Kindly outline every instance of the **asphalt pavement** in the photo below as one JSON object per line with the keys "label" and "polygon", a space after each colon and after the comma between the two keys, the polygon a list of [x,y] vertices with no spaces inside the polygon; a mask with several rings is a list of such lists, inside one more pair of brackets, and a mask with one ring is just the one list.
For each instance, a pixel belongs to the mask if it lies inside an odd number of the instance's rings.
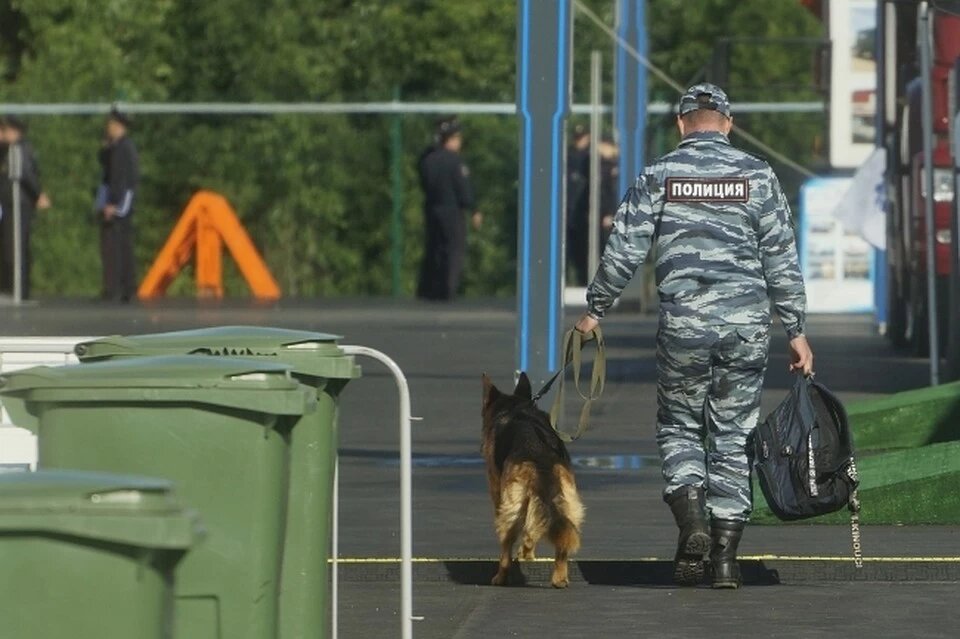
{"label": "asphalt pavement", "polygon": [[[175,301],[153,306],[117,306],[75,301],[42,300],[32,307],[4,309],[0,335],[93,335],[141,333],[230,324],[278,326],[341,334],[344,342],[378,348],[396,360],[409,378],[414,414],[423,418],[414,424],[414,556],[427,559],[415,572],[416,637],[525,637],[724,636],[956,636],[958,591],[956,562],[927,559],[960,556],[960,527],[873,526],[862,529],[869,576],[850,571],[850,530],[841,526],[749,526],[740,549],[756,568],[747,587],[738,592],[671,588],[661,576],[672,553],[676,532],[660,493],[662,487],[655,447],[655,317],[625,312],[613,314],[604,324],[608,347],[608,383],[605,395],[594,407],[591,431],[570,447],[587,513],[582,548],[571,587],[562,593],[549,588],[546,564],[529,565],[527,586],[502,589],[482,585],[497,549],[482,464],[479,457],[481,372],[506,388],[512,379],[515,317],[510,301],[466,300],[448,305],[389,300],[316,300],[264,306]],[[340,619],[342,637],[398,637],[399,586],[391,559],[399,555],[399,476],[396,390],[392,379],[379,364],[363,362],[364,375],[344,389],[341,417],[341,556],[357,560],[341,569]],[[847,402],[923,386],[927,376],[926,361],[893,352],[866,316],[813,316],[807,331],[816,355],[818,378]],[[790,385],[785,340],[776,327],[762,405],[766,413],[782,399]]]}

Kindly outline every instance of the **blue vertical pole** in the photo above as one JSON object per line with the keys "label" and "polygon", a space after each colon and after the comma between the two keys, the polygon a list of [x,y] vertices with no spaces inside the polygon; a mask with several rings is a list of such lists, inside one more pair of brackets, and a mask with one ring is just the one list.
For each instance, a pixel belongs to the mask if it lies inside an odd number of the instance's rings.
{"label": "blue vertical pole", "polygon": [[[615,122],[620,150],[620,169],[619,182],[620,192],[624,193],[643,169],[646,163],[644,142],[647,106],[647,68],[622,46],[616,45],[615,67],[616,85]],[[620,38],[631,45],[644,57],[648,57],[648,41],[646,25],[646,0],[617,0],[617,32]]]}
{"label": "blue vertical pole", "polygon": [[571,0],[518,0],[517,67],[517,108],[520,119],[520,154],[518,224],[518,287],[517,370],[527,372],[535,386],[542,385],[558,367],[560,340],[563,321],[562,289],[563,285],[565,209],[564,202],[565,122],[570,102],[570,55],[572,32]]}
{"label": "blue vertical pole", "polygon": [[873,252],[874,257],[873,272],[875,320],[878,325],[885,328],[887,323],[887,278],[886,251],[875,249]]}
{"label": "blue vertical pole", "polygon": [[[875,322],[885,333],[888,319],[888,300],[887,285],[888,271],[886,250],[874,250],[874,261],[873,270]],[[875,127],[876,134],[875,143],[878,148],[888,148],[885,133],[888,129],[887,122],[890,116],[886,111],[887,102],[888,80],[884,73],[879,73],[877,77]],[[886,53],[886,24],[887,2],[878,2],[876,8],[876,36],[874,44],[874,58],[880,65],[884,64]],[[886,200],[886,174],[882,183],[880,195]],[[896,160],[888,155],[886,172],[891,173],[890,165]],[[885,201],[884,208],[887,216],[892,215],[892,207]]]}

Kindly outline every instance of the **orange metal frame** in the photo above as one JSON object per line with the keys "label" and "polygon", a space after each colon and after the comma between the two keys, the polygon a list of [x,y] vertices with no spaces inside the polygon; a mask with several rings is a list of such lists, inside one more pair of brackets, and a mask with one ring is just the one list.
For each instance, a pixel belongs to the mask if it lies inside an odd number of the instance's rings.
{"label": "orange metal frame", "polygon": [[191,199],[139,288],[137,297],[146,300],[162,297],[169,286],[194,254],[196,255],[196,272],[197,296],[203,298],[223,298],[222,257],[224,245],[230,252],[255,297],[264,300],[275,300],[281,296],[280,289],[228,201],[223,196],[211,191],[199,191]]}

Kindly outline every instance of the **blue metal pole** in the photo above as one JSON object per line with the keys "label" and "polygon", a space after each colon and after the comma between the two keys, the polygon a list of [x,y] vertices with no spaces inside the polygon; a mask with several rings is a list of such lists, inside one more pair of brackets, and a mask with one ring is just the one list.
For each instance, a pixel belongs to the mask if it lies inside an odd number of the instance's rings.
{"label": "blue metal pole", "polygon": [[[875,322],[886,333],[888,317],[888,271],[886,250],[875,250],[873,270]],[[885,133],[889,116],[886,111],[887,102],[888,80],[884,73],[879,73],[877,77],[875,127],[876,134],[875,143],[878,148],[887,148]],[[886,57],[886,22],[887,2],[878,2],[876,9],[876,36],[874,44],[874,59],[882,66]],[[895,160],[888,156],[886,172],[890,172],[890,166]],[[890,205],[885,202],[884,207],[887,216],[892,214]],[[884,200],[886,198],[886,175],[882,184]]]}
{"label": "blue metal pole", "polygon": [[[615,67],[616,82],[615,123],[620,151],[620,169],[619,184],[621,193],[631,186],[645,165],[645,131],[647,111],[647,71],[645,66],[621,46],[616,46]],[[646,25],[646,0],[617,0],[617,32],[619,37],[630,44],[644,56],[648,56],[648,41]]]}
{"label": "blue metal pole", "polygon": [[[639,61],[634,59],[636,110],[633,133],[634,133],[634,176],[642,172],[646,164],[645,150],[645,133],[647,113],[647,68]],[[645,57],[649,55],[646,22],[646,0],[636,0],[634,19],[635,49]]]}
{"label": "blue metal pole", "polygon": [[874,263],[873,268],[875,320],[879,326],[886,327],[888,319],[887,310],[887,277],[886,254],[886,250],[874,250]]}
{"label": "blue metal pole", "polygon": [[520,154],[519,187],[517,371],[526,371],[535,385],[542,385],[558,367],[563,311],[562,301],[565,223],[564,189],[565,161],[565,120],[570,107],[570,55],[572,32],[572,9],[570,0],[518,0],[517,77],[517,109],[520,120]]}

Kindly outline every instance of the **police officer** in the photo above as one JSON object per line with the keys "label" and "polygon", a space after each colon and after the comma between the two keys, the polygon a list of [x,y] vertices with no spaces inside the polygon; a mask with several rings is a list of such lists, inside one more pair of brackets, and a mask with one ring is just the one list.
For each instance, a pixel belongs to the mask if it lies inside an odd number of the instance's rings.
{"label": "police officer", "polygon": [[97,204],[100,232],[100,242],[102,269],[102,299],[130,302],[136,291],[133,234],[133,217],[139,180],[139,164],[137,151],[128,134],[130,121],[127,115],[114,108],[110,113],[106,126],[107,146],[97,154],[103,166],[102,183],[98,193]]}
{"label": "police officer", "polygon": [[590,225],[589,213],[591,189],[599,188],[600,237],[605,239],[611,229],[613,216],[619,202],[618,185],[618,150],[612,139],[603,137],[597,145],[600,162],[599,187],[590,183],[590,155],[591,133],[579,124],[573,129],[572,142],[567,154],[567,235],[566,239],[567,259],[573,270],[572,284],[583,285],[589,282],[588,268]]}
{"label": "police officer", "polygon": [[32,262],[30,237],[34,212],[49,208],[51,204],[41,185],[39,168],[33,148],[26,136],[27,128],[25,123],[16,116],[7,116],[0,120],[0,209],[0,235],[2,239],[0,267],[0,290],[11,294],[14,288],[15,266],[13,192],[13,183],[9,178],[8,156],[10,147],[19,147],[21,160],[21,173],[19,182],[20,196],[20,236],[21,254],[20,289],[22,299],[30,299],[30,273]]}
{"label": "police officer", "polygon": [[612,221],[619,204],[619,150],[612,138],[604,137],[598,146],[598,150],[600,158],[600,189],[599,208],[601,228],[601,237],[606,240],[612,228]]}
{"label": "police officer", "polygon": [[568,263],[573,267],[575,285],[585,285],[589,277],[587,270],[588,255],[590,183],[590,132],[584,127],[579,125],[574,128],[571,144],[567,154],[567,233],[566,242]]}
{"label": "police officer", "polygon": [[480,228],[482,216],[475,208],[475,199],[468,168],[461,158],[462,136],[459,122],[454,118],[442,120],[438,125],[434,144],[422,154],[418,164],[421,184],[425,197],[424,210],[426,243],[417,291],[417,297],[432,300],[449,300],[455,297],[460,283],[466,251],[466,226],[465,213],[472,213],[473,227]]}
{"label": "police officer", "polygon": [[712,564],[713,587],[736,588],[742,583],[736,559],[737,546],[751,511],[751,490],[746,439],[758,423],[761,388],[767,362],[771,301],[790,342],[791,370],[811,374],[814,357],[804,335],[805,299],[790,211],[776,176],[765,160],[732,147],[727,137],[732,126],[729,100],[721,88],[706,83],[692,86],[680,99],[677,123],[682,139],[678,147],[645,169],[622,200],[598,270],[587,292],[588,312],[576,325],[581,332],[591,330],[610,308],[654,243],[656,250],[656,278],[661,307],[657,344],[658,396],[657,438],[666,486],[664,494],[680,530],[673,577],[679,583],[692,586],[703,578],[705,558]]}

